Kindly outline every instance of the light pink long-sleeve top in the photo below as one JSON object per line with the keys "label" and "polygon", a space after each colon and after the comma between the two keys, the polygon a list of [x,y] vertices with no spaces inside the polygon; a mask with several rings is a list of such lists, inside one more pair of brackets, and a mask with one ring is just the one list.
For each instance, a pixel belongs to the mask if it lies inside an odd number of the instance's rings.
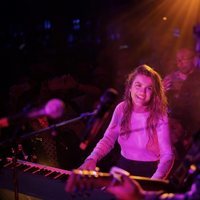
{"label": "light pink long-sleeve top", "polygon": [[101,160],[114,146],[117,139],[121,148],[121,155],[126,158],[131,160],[140,161],[159,161],[159,163],[156,171],[152,177],[153,178],[163,179],[166,178],[171,169],[173,165],[174,159],[174,155],[170,137],[168,125],[168,121],[167,117],[159,121],[159,122],[156,128],[157,134],[157,138],[156,136],[153,144],[147,146],[149,139],[146,127],[146,121],[149,115],[149,112],[143,113],[139,113],[133,112],[131,119],[131,127],[132,127],[130,135],[128,137],[124,135],[120,135],[120,123],[122,118],[123,112],[123,101],[117,105],[115,109],[110,123],[108,127],[105,132],[104,136],[98,143],[92,152],[87,159],[91,158],[97,161]]}

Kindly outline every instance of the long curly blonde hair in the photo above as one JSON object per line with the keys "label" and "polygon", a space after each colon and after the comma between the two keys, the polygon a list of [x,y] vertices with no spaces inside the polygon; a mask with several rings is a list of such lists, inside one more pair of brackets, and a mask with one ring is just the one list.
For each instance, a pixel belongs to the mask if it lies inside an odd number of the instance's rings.
{"label": "long curly blonde hair", "polygon": [[126,135],[128,136],[130,132],[130,121],[132,113],[134,109],[134,107],[131,96],[130,91],[132,84],[135,79],[137,75],[144,75],[151,78],[152,80],[153,93],[149,105],[148,111],[150,112],[147,121],[147,128],[149,135],[150,139],[156,132],[156,125],[158,124],[158,120],[167,115],[167,100],[162,83],[162,80],[159,74],[153,69],[147,65],[139,65],[134,71],[129,74],[126,83],[125,87],[124,100],[123,115],[121,123],[121,134]]}

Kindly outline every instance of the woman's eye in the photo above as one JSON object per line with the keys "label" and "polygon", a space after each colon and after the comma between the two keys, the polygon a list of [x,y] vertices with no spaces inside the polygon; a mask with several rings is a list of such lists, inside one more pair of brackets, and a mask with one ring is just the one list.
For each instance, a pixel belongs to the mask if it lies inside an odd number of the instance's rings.
{"label": "woman's eye", "polygon": [[147,89],[148,91],[152,91],[152,87],[148,87]]}
{"label": "woman's eye", "polygon": [[142,86],[138,84],[135,85],[136,88],[140,88]]}

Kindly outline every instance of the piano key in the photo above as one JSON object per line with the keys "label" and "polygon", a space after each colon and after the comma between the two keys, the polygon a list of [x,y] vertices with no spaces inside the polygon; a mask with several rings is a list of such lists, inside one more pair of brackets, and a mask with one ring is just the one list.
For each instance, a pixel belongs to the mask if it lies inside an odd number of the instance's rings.
{"label": "piano key", "polygon": [[36,167],[30,167],[22,171],[32,173],[37,170],[39,169]]}
{"label": "piano key", "polygon": [[58,178],[57,177],[58,180],[65,181],[68,179],[69,175],[63,174]]}

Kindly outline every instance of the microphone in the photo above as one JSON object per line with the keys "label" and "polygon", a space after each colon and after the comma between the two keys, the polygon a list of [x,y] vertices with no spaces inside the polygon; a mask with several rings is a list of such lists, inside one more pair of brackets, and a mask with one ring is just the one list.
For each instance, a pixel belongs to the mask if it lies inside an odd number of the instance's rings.
{"label": "microphone", "polygon": [[103,94],[100,98],[100,101],[96,108],[93,112],[93,118],[102,118],[107,111],[109,111],[109,110],[115,101],[116,101],[118,94],[117,90],[116,90],[112,88],[108,88]]}
{"label": "microphone", "polygon": [[84,132],[82,141],[80,144],[80,149],[85,150],[88,146],[95,138],[97,134],[98,134],[100,130],[106,122],[108,117],[109,117],[109,112],[112,106],[115,102],[118,96],[118,91],[112,88],[108,88],[103,94],[100,98],[100,101],[95,110],[91,113],[91,117],[88,122],[86,126],[86,128]]}
{"label": "microphone", "polygon": [[54,119],[61,117],[63,114],[65,109],[65,105],[64,102],[59,99],[57,99],[55,98],[48,101],[42,108],[38,109],[34,109],[30,111],[22,113],[20,113],[14,116],[1,118],[0,121],[0,128],[7,127],[14,124],[22,123],[27,120],[37,118],[42,116],[46,116],[51,118]]}

